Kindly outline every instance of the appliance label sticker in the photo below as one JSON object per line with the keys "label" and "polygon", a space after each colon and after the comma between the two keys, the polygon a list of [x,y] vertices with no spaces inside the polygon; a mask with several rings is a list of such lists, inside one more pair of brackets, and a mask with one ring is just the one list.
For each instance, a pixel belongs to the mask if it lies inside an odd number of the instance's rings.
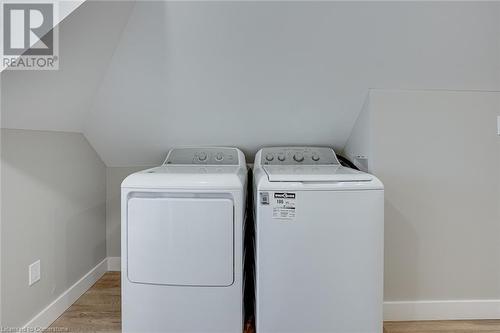
{"label": "appliance label sticker", "polygon": [[289,220],[293,220],[296,215],[296,194],[291,192],[275,192],[273,196],[272,206],[273,210],[273,218],[278,219]]}

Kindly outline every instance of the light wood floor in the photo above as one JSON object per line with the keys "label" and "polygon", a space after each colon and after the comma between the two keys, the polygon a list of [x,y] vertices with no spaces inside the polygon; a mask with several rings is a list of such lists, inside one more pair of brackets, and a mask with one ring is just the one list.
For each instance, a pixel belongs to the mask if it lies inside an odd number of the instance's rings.
{"label": "light wood floor", "polygon": [[[121,332],[120,283],[120,273],[116,272],[108,272],[90,289],[83,295],[60,317],[52,324],[51,328],[62,328],[67,332]],[[384,333],[459,333],[494,332],[500,333],[500,320],[480,320],[476,321],[431,321],[409,322],[384,322]]]}
{"label": "light wood floor", "polygon": [[63,332],[66,330],[57,330],[61,328],[67,329],[67,332],[121,332],[121,307],[120,276],[120,272],[108,272],[84,294],[52,324],[50,328],[57,328],[56,332]]}

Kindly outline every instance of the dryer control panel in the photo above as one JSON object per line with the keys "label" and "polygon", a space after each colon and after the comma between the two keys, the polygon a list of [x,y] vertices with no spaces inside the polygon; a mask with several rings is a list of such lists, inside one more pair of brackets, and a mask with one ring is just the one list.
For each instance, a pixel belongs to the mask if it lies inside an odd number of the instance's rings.
{"label": "dryer control panel", "polygon": [[238,151],[233,148],[216,148],[205,147],[201,148],[175,148],[170,151],[163,165],[239,165],[238,156]]}
{"label": "dryer control panel", "polygon": [[324,147],[273,147],[271,148],[263,148],[261,154],[261,164],[264,165],[340,165],[333,149]]}

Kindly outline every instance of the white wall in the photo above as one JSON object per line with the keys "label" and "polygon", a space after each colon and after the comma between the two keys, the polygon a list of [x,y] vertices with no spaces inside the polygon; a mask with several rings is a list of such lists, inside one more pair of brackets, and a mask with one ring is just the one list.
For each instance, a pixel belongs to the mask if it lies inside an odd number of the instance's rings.
{"label": "white wall", "polygon": [[59,71],[44,72],[20,71],[2,72],[2,127],[7,128],[82,131],[108,166],[150,165],[159,163],[168,149],[174,145],[197,144],[231,144],[242,147],[250,158],[261,145],[308,144],[332,145],[338,149],[343,147],[369,88],[500,90],[500,2],[432,2],[242,1],[210,2],[139,1],[135,4],[127,1],[86,1],[60,24],[61,50]]}
{"label": "white wall", "polygon": [[[369,155],[371,171],[381,178],[386,188],[385,223],[385,301],[404,303],[390,305],[385,319],[418,319],[499,317],[500,289],[500,138],[497,134],[497,118],[500,114],[500,92],[420,91],[391,91],[375,90],[370,93],[368,104],[369,116],[361,119],[368,119],[369,127],[360,130],[371,134],[366,147],[353,140],[347,148],[353,156],[360,152]],[[447,301],[466,300],[470,302],[457,307],[457,303],[426,303],[426,301]],[[492,304],[485,300],[496,300]]]}
{"label": "white wall", "polygon": [[141,170],[146,169],[146,167],[108,167],[106,170],[106,198],[107,196],[106,205],[106,239],[107,257],[121,257],[121,252],[121,207],[120,197],[121,199],[121,183],[128,175]]}
{"label": "white wall", "polygon": [[133,2],[125,1],[86,1],[59,24],[59,71],[18,71],[6,70],[1,73],[2,86],[1,97],[1,106],[2,128],[48,130],[82,132],[88,112],[101,81],[102,76],[110,62],[117,42],[133,6]]}
{"label": "white wall", "polygon": [[303,1],[189,2],[139,1],[133,9],[95,99],[84,132],[108,166],[150,165],[159,163],[171,146],[204,144],[240,146],[250,159],[261,145],[313,144],[330,145],[338,149],[343,148],[369,88],[482,89],[500,91],[500,2],[369,2]]}
{"label": "white wall", "polygon": [[[104,164],[82,135],[70,133],[1,129],[1,239],[2,327],[21,327],[63,292],[106,257],[106,223],[105,218],[106,192],[106,170]],[[41,260],[41,280],[32,286],[28,286],[28,265],[39,259]]]}
{"label": "white wall", "polygon": [[500,298],[500,138],[497,134],[496,118],[500,113],[500,93],[436,92],[384,92],[376,91],[371,94],[370,104],[373,114],[373,172],[380,176],[386,187],[386,247],[385,296],[387,300],[476,299]]}

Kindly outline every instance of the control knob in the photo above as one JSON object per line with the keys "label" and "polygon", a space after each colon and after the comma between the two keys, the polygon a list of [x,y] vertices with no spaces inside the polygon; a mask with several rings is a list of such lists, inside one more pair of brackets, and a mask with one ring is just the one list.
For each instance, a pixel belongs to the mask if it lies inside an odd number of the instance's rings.
{"label": "control knob", "polygon": [[201,161],[205,161],[207,158],[207,154],[204,152],[200,152],[198,155],[198,160]]}
{"label": "control knob", "polygon": [[302,162],[304,159],[304,157],[302,153],[297,152],[297,153],[294,154],[293,159],[297,162]]}
{"label": "control knob", "polygon": [[274,156],[272,154],[268,153],[265,157],[267,161],[272,161],[274,160]]}
{"label": "control knob", "polygon": [[311,158],[312,158],[313,161],[318,161],[320,160],[320,156],[316,153],[313,153]]}

